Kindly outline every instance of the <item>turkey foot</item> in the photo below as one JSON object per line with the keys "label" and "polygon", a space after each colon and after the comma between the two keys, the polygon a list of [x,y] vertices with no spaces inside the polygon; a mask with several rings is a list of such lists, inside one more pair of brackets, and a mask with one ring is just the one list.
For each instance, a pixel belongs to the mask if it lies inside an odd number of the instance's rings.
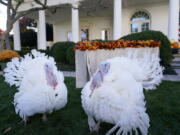
{"label": "turkey foot", "polygon": [[94,130],[92,130],[98,132],[99,131],[101,122],[99,120],[98,122],[94,128]]}
{"label": "turkey foot", "polygon": [[88,116],[88,120],[89,128],[91,132],[93,131],[98,132],[100,127],[100,123],[102,122],[98,121],[97,124],[94,119],[92,118],[94,117]]}
{"label": "turkey foot", "polygon": [[47,119],[47,114],[45,112],[42,117],[43,122],[45,122],[49,119]]}
{"label": "turkey foot", "polygon": [[110,135],[120,126],[116,125],[114,127],[109,130],[106,134],[106,135]]}
{"label": "turkey foot", "polygon": [[24,123],[24,126],[26,126],[28,121],[29,121],[29,117],[25,117],[24,120],[20,121],[19,124]]}

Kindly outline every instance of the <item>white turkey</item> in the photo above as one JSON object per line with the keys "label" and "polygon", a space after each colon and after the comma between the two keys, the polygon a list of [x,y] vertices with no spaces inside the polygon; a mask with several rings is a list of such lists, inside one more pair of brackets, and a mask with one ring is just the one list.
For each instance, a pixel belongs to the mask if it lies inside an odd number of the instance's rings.
{"label": "white turkey", "polygon": [[16,85],[14,86],[18,87],[18,91],[14,96],[14,100],[15,112],[26,122],[30,116],[35,115],[33,114],[42,113],[43,115],[43,120],[47,120],[46,115],[47,113],[51,113],[55,110],[58,110],[62,108],[66,105],[67,101],[67,89],[64,83],[64,77],[62,73],[63,72],[58,71],[54,59],[51,57],[46,56],[44,53],[39,52],[35,50],[33,50],[28,54],[23,57],[25,58],[14,58],[11,62],[7,63],[7,67],[4,71],[5,81],[11,85]]}
{"label": "white turkey", "polygon": [[[159,64],[159,69],[155,68],[153,70],[153,66],[148,67],[143,65],[138,65],[143,62],[123,57],[112,58],[101,63],[96,72],[90,80],[84,87],[81,93],[82,105],[85,111],[88,116],[88,122],[90,131],[98,131],[101,122],[105,122],[109,123],[114,124],[114,127],[107,132],[106,135],[109,135],[116,131],[116,135],[126,135],[131,134],[129,135],[135,134],[137,135],[140,131],[142,135],[147,135],[149,126],[149,118],[146,110],[143,91],[143,87],[149,89],[155,88],[155,86],[159,84],[162,78],[162,68]],[[152,77],[152,72],[154,72],[153,74],[159,74],[155,77]],[[155,64],[159,63],[159,59],[157,59]],[[148,71],[144,69],[150,69]],[[156,72],[155,70],[160,70]]]}

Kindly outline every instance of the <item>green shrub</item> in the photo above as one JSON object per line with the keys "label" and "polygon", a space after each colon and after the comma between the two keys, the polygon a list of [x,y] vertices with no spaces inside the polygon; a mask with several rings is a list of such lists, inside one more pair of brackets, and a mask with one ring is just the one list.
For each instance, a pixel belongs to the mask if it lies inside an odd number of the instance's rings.
{"label": "green shrub", "polygon": [[[32,49],[37,49],[35,48],[29,47],[31,48],[22,48],[22,50],[21,51],[17,51],[20,55],[22,57],[28,53],[30,53]],[[49,56],[50,55],[49,52],[49,48],[45,49],[47,50],[37,50],[39,51],[43,53],[44,53]]]}
{"label": "green shrub", "polygon": [[54,57],[56,62],[63,63],[68,63],[67,59],[66,58],[66,53],[68,48],[72,46],[75,46],[75,43],[73,42],[58,42],[54,44],[50,50],[50,55]]}
{"label": "green shrub", "polygon": [[71,46],[67,49],[66,54],[66,58],[69,64],[71,65],[75,65],[75,55],[74,46]]}
{"label": "green shrub", "polygon": [[161,65],[165,67],[165,68],[170,67],[170,63],[173,57],[172,56],[171,48],[170,43],[170,42],[167,37],[168,36],[165,36],[162,32],[158,31],[145,31],[143,32],[131,34],[128,35],[121,38],[121,39],[128,40],[152,40],[161,41],[160,53],[161,63]]}

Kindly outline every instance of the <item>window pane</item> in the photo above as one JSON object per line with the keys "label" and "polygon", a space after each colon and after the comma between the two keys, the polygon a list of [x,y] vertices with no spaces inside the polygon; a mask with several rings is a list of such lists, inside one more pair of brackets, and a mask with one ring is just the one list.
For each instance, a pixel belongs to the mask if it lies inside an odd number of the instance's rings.
{"label": "window pane", "polygon": [[87,29],[82,29],[81,32],[81,40],[89,40],[89,30]]}
{"label": "window pane", "polygon": [[149,23],[142,23],[141,25],[141,29],[142,31],[146,31],[149,30]]}
{"label": "window pane", "polygon": [[136,23],[132,24],[131,25],[131,32],[133,33],[134,32],[138,32],[138,24],[134,24]]}
{"label": "window pane", "polygon": [[135,21],[144,20],[149,20],[150,19],[148,14],[147,13],[142,11],[140,11],[136,12],[131,18],[131,21]]}

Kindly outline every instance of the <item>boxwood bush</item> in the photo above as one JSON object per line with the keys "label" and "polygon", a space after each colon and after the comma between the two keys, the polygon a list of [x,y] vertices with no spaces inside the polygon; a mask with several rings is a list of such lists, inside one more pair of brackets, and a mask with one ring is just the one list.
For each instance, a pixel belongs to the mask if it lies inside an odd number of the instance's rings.
{"label": "boxwood bush", "polygon": [[152,40],[161,41],[160,53],[161,63],[161,65],[165,67],[165,68],[170,67],[170,63],[173,57],[172,54],[171,49],[170,42],[167,37],[168,36],[165,36],[162,32],[158,31],[145,31],[143,32],[130,34],[121,38],[121,39],[128,40]]}
{"label": "boxwood bush", "polygon": [[68,60],[66,56],[67,51],[69,47],[74,47],[75,45],[75,43],[73,42],[58,42],[54,44],[50,50],[50,55],[54,57],[56,62],[61,63],[68,63]]}
{"label": "boxwood bush", "polygon": [[[21,51],[17,51],[20,55],[22,57],[28,53],[30,53],[32,49],[37,49],[35,48],[22,48],[22,50]],[[49,55],[49,48],[45,49],[47,50],[37,50],[39,51],[46,54],[47,55]]]}
{"label": "boxwood bush", "polygon": [[75,65],[75,55],[74,46],[71,46],[67,49],[66,54],[66,58],[69,64],[71,65]]}

